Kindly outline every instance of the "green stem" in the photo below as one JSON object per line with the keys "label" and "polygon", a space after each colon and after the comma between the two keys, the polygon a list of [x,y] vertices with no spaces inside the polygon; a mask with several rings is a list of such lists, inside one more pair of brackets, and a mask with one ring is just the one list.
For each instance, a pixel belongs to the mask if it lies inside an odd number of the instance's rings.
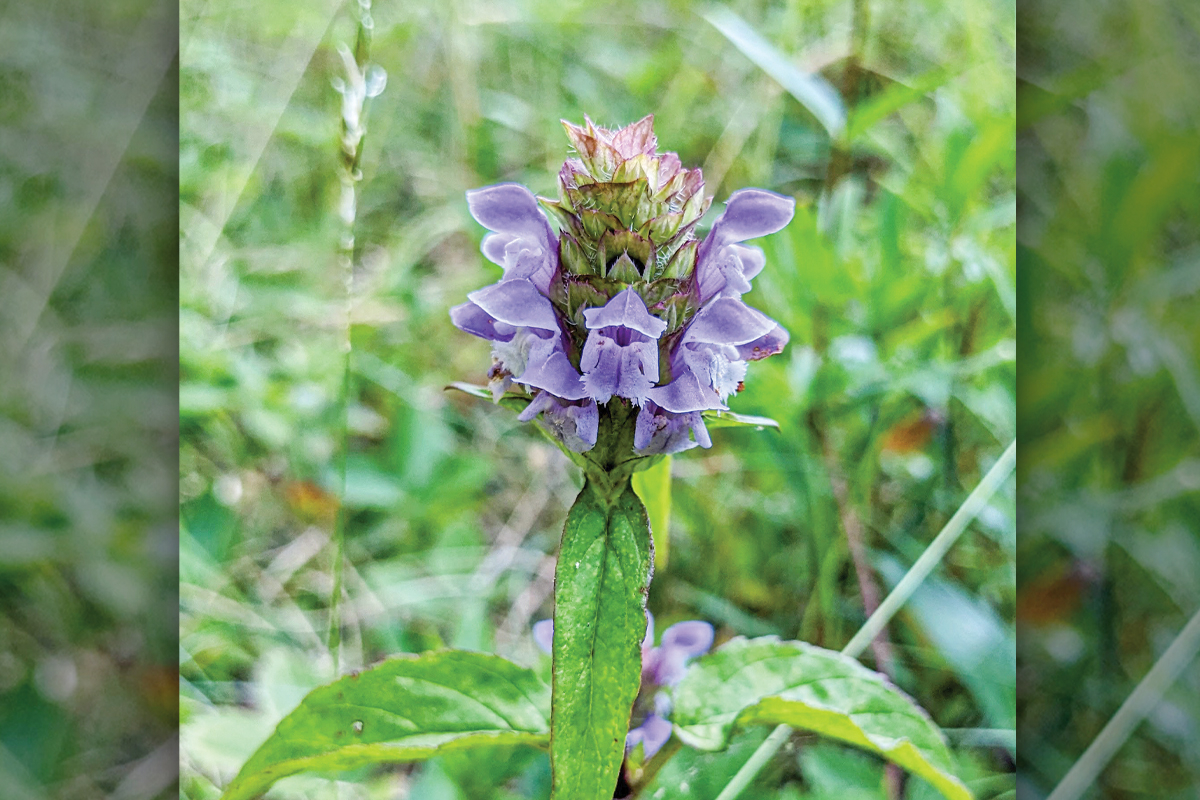
{"label": "green stem", "polygon": [[570,455],[574,461],[582,467],[587,478],[601,497],[610,505],[629,487],[634,472],[651,464],[654,457],[635,455],[633,445],[637,413],[637,409],[624,399],[614,398],[599,408],[598,435],[596,445],[586,453]]}
{"label": "green stem", "polygon": [[682,747],[681,741],[673,735],[646,764],[633,775],[633,789],[629,800],[635,800],[645,788],[651,785],[656,776],[663,767]]}
{"label": "green stem", "polygon": [[1200,650],[1200,611],[1191,619],[1076,762],[1046,800],[1077,800],[1095,781],[1116,753],[1146,716],[1158,705],[1167,689],[1196,658]]}
{"label": "green stem", "polygon": [[[344,500],[346,489],[346,463],[349,444],[348,421],[351,390],[352,322],[356,210],[357,206],[356,185],[361,179],[360,167],[365,129],[363,125],[364,107],[360,106],[353,118],[343,116],[340,154],[342,167],[340,178],[342,193],[339,210],[343,224],[343,231],[339,246],[341,278],[343,293],[343,368],[338,410],[341,434],[335,465],[337,476],[339,501],[332,534],[334,549],[328,644],[335,674],[340,674],[341,666],[342,630],[341,603],[344,580],[346,512]],[[370,15],[370,0],[359,0],[359,21],[353,55],[354,66],[360,80],[368,68],[372,23]],[[351,84],[356,76],[348,75]]]}

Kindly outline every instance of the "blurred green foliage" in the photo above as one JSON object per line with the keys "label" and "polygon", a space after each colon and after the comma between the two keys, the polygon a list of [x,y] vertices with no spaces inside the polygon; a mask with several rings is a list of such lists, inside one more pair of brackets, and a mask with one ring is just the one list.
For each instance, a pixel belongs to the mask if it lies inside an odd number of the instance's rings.
{"label": "blurred green foliage", "polygon": [[[210,799],[307,690],[334,677],[327,636],[341,441],[347,443],[344,670],[399,652],[452,646],[489,651],[550,671],[528,633],[532,622],[549,616],[554,553],[580,478],[563,457],[509,411],[442,388],[451,381],[483,382],[489,348],[450,326],[447,309],[497,276],[477,250],[484,231],[467,216],[464,190],[511,180],[548,195],[567,149],[559,118],[617,124],[653,113],[661,146],[702,169],[719,206],[734,189],[756,185],[798,197],[796,220],[762,243],[769,261],[749,300],[791,330],[785,353],[754,365],[733,410],[780,420],[780,432],[713,428],[714,448],[674,458],[669,560],[657,570],[649,600],[660,630],[679,619],[709,619],[719,638],[774,633],[840,649],[866,618],[844,528],[861,529],[868,560],[884,590],[911,564],[1015,435],[1014,9],[986,2],[865,4],[736,4],[728,8],[755,35],[734,42],[690,3],[517,0],[493,4],[375,4],[372,59],[389,73],[388,89],[370,104],[358,199],[349,387],[343,416],[344,295],[338,263],[338,43],[353,42],[356,19],[337,3],[183,3],[181,54],[181,637],[183,794]],[[927,588],[890,628],[896,680],[947,729],[1013,729],[1014,491],[1009,481]],[[340,784],[341,797],[543,798],[550,777],[544,755],[402,766]],[[786,797],[886,797],[879,762],[798,736],[753,784]],[[677,755],[671,796],[712,798],[765,733],[751,729],[725,755]],[[1013,795],[1012,754],[1002,746],[957,746],[960,772],[980,798]],[[842,94],[850,122],[837,138],[776,77],[794,86],[821,80]],[[272,791],[332,797],[328,781],[297,776]],[[927,786],[911,780],[906,797],[926,797]]]}
{"label": "blurred green foliage", "polygon": [[[1032,4],[1022,11],[1019,86],[1020,231],[1018,252],[1021,327],[1019,603],[1022,794],[1037,798],[1052,789],[1199,607],[1200,540],[1197,536],[1197,429],[1200,424],[1200,332],[1195,323],[1200,206],[1195,186],[1200,173],[1200,89],[1195,82],[1200,14],[1194,4],[1154,0],[1105,4],[1065,3],[1052,10]],[[1190,669],[1118,754],[1090,797],[1191,797],[1200,771],[1200,672]]]}
{"label": "blurred green foliage", "polygon": [[104,5],[76,3],[6,6],[0,40],[0,314],[0,562],[0,794],[17,800],[168,797],[175,793],[177,707],[175,498],[176,398],[176,11],[169,4],[124,0]]}

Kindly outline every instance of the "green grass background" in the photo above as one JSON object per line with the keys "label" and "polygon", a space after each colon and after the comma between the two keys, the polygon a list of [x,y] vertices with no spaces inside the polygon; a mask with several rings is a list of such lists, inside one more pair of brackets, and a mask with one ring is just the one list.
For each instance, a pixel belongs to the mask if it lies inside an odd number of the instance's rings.
{"label": "green grass background", "polygon": [[[1021,796],[1040,797],[1062,777],[1200,606],[1196,463],[1200,417],[1196,293],[1200,286],[1196,246],[1200,233],[1197,57],[1200,16],[1193,4],[1158,0],[1142,3],[1023,5],[1019,31],[1018,116],[1019,434],[1018,681]],[[1192,797],[1199,773],[1200,674],[1193,663],[1117,753],[1090,798]]]}
{"label": "green grass background", "polygon": [[140,0],[107,3],[4,4],[0,15],[0,795],[17,800],[120,798],[146,800],[174,795],[177,772],[177,552],[176,548],[177,226],[176,222],[178,115],[177,13],[171,5]]}
{"label": "green grass background", "polygon": [[[773,633],[840,649],[866,619],[843,526],[862,527],[872,570],[884,591],[903,574],[1015,435],[1014,8],[990,3],[739,3],[727,7],[761,38],[738,47],[692,3],[519,2],[375,4],[371,59],[389,73],[386,91],[370,103],[357,216],[347,428],[341,415],[344,293],[338,268],[338,43],[354,41],[353,3],[184,3],[181,30],[181,638],[183,795],[210,799],[286,711],[333,670],[327,642],[339,452],[348,429],[344,669],[397,653],[449,646],[491,651],[549,670],[528,634],[531,623],[548,616],[555,548],[580,475],[512,412],[442,388],[451,381],[484,382],[489,347],[452,327],[446,311],[497,275],[477,251],[484,231],[466,214],[465,189],[512,180],[549,195],[567,147],[559,119],[620,124],[653,112],[660,144],[703,171],[718,207],[736,189],[756,185],[797,197],[796,220],[763,243],[768,263],[748,299],[792,331],[785,353],[754,365],[733,410],[777,418],[781,431],[713,430],[714,447],[675,459],[669,553],[650,590],[659,630],[680,619],[708,619],[723,638]],[[974,743],[969,729],[1014,730],[1015,496],[1011,479],[891,628],[897,682],[951,732],[961,773],[981,798],[1013,796],[1013,755],[1002,746]],[[339,797],[544,797],[549,773],[543,756],[442,761],[345,777]],[[752,791],[791,798],[885,797],[879,762],[799,736],[759,777]],[[834,140],[806,105],[755,63],[772,57],[802,75],[817,75],[847,96],[851,134]],[[747,731],[730,755],[678,761],[677,797],[713,797],[766,731]],[[313,776],[281,782],[275,796],[332,796],[333,784]],[[915,780],[907,797],[930,796]]]}

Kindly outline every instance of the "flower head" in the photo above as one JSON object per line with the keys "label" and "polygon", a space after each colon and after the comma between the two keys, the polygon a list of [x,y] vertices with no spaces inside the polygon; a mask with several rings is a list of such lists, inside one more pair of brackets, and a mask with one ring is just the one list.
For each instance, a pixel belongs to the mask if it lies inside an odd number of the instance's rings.
{"label": "flower head", "polygon": [[748,362],[780,352],[789,338],[784,328],[740,300],[766,261],[761,250],[742,243],[780,230],[792,219],[794,200],[759,188],[735,192],[705,238],[697,240],[694,228],[709,206],[700,169],[685,169],[675,153],[658,153],[650,117],[612,131],[585,118],[584,126],[563,122],[576,156],[567,160],[558,174],[558,199],[537,198],[518,184],[501,184],[467,193],[471,214],[490,231],[480,248],[488,259],[504,268],[500,282],[467,295],[469,301],[451,310],[452,321],[462,330],[493,341],[492,387],[498,396],[515,384],[534,396],[520,419],[541,417],[543,425],[570,450],[583,453],[596,445],[605,405],[618,401],[638,408],[633,448],[641,455],[678,452],[696,446],[712,446],[701,413],[727,409],[726,400],[743,386]]}

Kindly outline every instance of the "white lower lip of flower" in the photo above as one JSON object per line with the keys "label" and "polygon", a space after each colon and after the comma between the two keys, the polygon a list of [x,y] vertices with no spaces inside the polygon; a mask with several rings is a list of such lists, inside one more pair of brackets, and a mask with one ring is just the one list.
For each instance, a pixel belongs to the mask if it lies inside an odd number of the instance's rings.
{"label": "white lower lip of flower", "polygon": [[500,361],[511,374],[518,378],[526,370],[529,352],[537,336],[528,328],[518,328],[512,339],[508,342],[496,341],[493,345],[493,356]]}

